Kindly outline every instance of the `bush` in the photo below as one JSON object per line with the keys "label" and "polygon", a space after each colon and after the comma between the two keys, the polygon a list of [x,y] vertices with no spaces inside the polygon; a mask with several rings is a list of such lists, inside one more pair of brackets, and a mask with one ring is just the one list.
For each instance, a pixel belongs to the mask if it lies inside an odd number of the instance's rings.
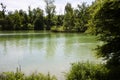
{"label": "bush", "polygon": [[66,72],[65,78],[66,76],[66,80],[109,80],[107,78],[109,70],[103,65],[101,64],[92,64],[91,62],[91,64],[87,62],[88,63],[83,63],[77,62],[79,63],[73,63],[71,68],[70,69],[70,70],[67,74]]}

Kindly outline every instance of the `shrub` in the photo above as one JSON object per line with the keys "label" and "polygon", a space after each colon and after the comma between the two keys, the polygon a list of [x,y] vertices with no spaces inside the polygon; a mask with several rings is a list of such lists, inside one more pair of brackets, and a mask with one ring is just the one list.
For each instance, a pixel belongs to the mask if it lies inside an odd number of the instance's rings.
{"label": "shrub", "polygon": [[103,65],[101,64],[97,64],[87,63],[89,62],[85,63],[81,63],[80,62],[76,63],[73,63],[71,68],[70,69],[70,70],[67,74],[66,72],[65,78],[66,76],[66,80],[109,80],[107,78],[109,70]]}

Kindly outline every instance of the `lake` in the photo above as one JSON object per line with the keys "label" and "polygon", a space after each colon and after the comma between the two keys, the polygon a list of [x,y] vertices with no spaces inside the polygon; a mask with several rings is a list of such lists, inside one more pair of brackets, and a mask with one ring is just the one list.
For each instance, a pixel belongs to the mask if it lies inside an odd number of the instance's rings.
{"label": "lake", "polygon": [[48,32],[30,31],[11,31],[7,32],[0,32],[0,72],[9,71],[16,71],[16,68],[20,66],[21,66],[21,69],[24,73],[29,74],[35,72],[40,72],[46,74],[49,72],[52,74],[57,76],[59,80],[63,80],[64,78],[64,72],[66,72],[69,70],[70,66],[71,63],[80,61],[81,62],[87,61],[94,62],[99,62],[100,60],[96,58],[93,50],[99,43],[96,39],[96,38],[97,37],[86,34],[70,33],[54,33]]}

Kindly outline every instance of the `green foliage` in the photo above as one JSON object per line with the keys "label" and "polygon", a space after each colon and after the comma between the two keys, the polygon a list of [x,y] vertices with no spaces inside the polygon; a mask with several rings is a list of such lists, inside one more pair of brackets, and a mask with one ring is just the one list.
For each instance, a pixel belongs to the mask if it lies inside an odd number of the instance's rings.
{"label": "green foliage", "polygon": [[[8,12],[8,15],[7,13],[6,15],[4,11],[5,16],[4,18],[3,16],[3,11],[0,11],[0,20],[1,30],[32,30],[30,29],[34,30],[32,29],[37,30],[43,30],[44,28],[44,21],[43,10],[39,8],[38,8],[31,10],[31,8],[29,5],[28,10],[28,15],[25,11],[21,10],[18,10],[20,11],[16,10],[13,12]],[[3,7],[3,4],[2,5]]]}
{"label": "green foliage", "polygon": [[52,26],[51,29],[51,31],[56,32],[64,32],[64,27],[62,26]]}
{"label": "green foliage", "polygon": [[65,13],[64,20],[64,24],[65,30],[72,30],[74,26],[74,18],[73,9],[70,3],[67,3],[65,7]]}
{"label": "green foliage", "polygon": [[29,30],[33,30],[34,29],[34,25],[29,23],[28,22],[27,27]]}
{"label": "green foliage", "polygon": [[89,11],[88,13],[89,6],[86,5],[86,3],[82,3],[82,5],[78,5],[78,9],[76,9],[74,13],[75,17],[76,22],[75,20],[75,26],[78,32],[85,32],[87,29],[87,24],[90,17],[89,16]]}
{"label": "green foliage", "polygon": [[88,27],[86,32],[89,33],[96,34],[96,32],[97,34],[95,25],[94,20],[94,15],[99,9],[101,5],[101,1],[103,0],[99,1],[101,0],[96,0],[96,1],[92,3],[92,4],[89,8],[88,10],[90,19],[88,21],[87,27],[88,25]]}
{"label": "green foliage", "polygon": [[53,0],[44,0],[45,4],[46,2],[46,6],[45,9],[46,13],[44,16],[43,10],[39,8],[30,9],[32,8],[29,5],[28,7],[28,11],[26,12],[22,10],[16,10],[13,12],[8,12],[8,14],[6,14],[6,6],[1,3],[1,6],[2,10],[0,12],[0,29],[3,30],[32,30],[30,29],[38,30],[42,30],[46,29],[47,30],[51,30],[52,25],[53,26],[57,26],[56,27],[60,28],[60,26],[62,26],[61,30],[62,29],[64,25],[64,29],[63,30],[67,32],[75,31],[78,32],[85,32],[87,29],[87,25],[86,25],[88,21],[89,17],[88,7],[89,8],[84,2],[82,5],[77,5],[79,6],[75,9],[72,7],[70,3],[67,3],[65,7],[65,13],[62,15],[55,15],[55,8],[56,8],[54,4],[55,1]]}
{"label": "green foliage", "polygon": [[43,11],[40,9],[38,7],[36,11],[37,15],[36,13],[36,18],[34,22],[34,30],[44,30],[44,22]]}
{"label": "green foliage", "polygon": [[118,0],[103,0],[105,1],[100,0],[96,0],[94,4],[91,7],[91,11],[93,11],[93,13],[91,13],[91,15],[90,24],[94,27],[92,28],[96,31],[94,32],[99,35],[99,40],[103,41],[104,43],[103,45],[98,47],[97,50],[98,50],[97,54],[101,57],[103,57],[106,61],[107,62],[106,65],[109,70],[110,70],[109,75],[109,80],[120,80],[119,73],[120,75],[120,47],[119,49],[120,43],[120,13],[119,15],[120,11],[120,1]]}
{"label": "green foliage", "polygon": [[47,27],[46,28],[47,30],[51,30],[50,29],[52,25],[52,21],[55,13],[55,8],[56,8],[54,4],[53,5],[54,1],[55,0],[44,0],[46,4],[46,6],[45,10],[47,15],[46,22]]}
{"label": "green foliage", "polygon": [[107,60],[107,64],[111,67],[113,66],[117,67],[115,66],[120,66],[120,47],[119,49],[120,41],[120,22],[119,24],[120,20],[120,1],[116,0],[106,0],[102,2],[101,1],[100,6],[93,15],[94,15],[93,19],[94,19],[93,23],[96,25],[94,25],[96,28],[97,35],[98,33],[100,36],[100,40],[104,41],[105,43],[104,45],[98,48],[98,55],[102,56],[103,57]]}
{"label": "green foliage", "polygon": [[88,11],[89,7],[84,3],[81,4],[83,5],[78,5],[77,9],[73,9],[70,3],[67,3],[65,7],[64,22],[64,24],[65,30],[70,31],[85,32],[87,29],[87,25],[86,25],[88,22],[89,16],[89,12]]}
{"label": "green foliage", "polygon": [[63,26],[63,23],[64,15],[57,15],[56,26]]}
{"label": "green foliage", "polygon": [[106,69],[104,65],[100,64],[94,64],[90,63],[92,64],[88,63],[81,63],[77,62],[79,63],[73,63],[71,69],[70,67],[70,71],[66,74],[66,80],[109,80],[107,78],[109,70],[107,68]]}
{"label": "green foliage", "polygon": [[2,3],[0,3],[2,10],[0,12],[1,16],[0,14],[0,18],[5,18],[6,6]]}
{"label": "green foliage", "polygon": [[28,76],[26,76],[21,72],[4,72],[0,74],[0,80],[57,80],[55,76],[50,76],[49,72],[48,75],[44,75],[40,73],[36,74],[38,73],[34,73]]}

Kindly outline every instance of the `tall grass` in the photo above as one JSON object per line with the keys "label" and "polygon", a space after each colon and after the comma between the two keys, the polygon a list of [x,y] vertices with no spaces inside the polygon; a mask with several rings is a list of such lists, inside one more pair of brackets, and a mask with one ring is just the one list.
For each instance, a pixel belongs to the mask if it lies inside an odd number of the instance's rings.
{"label": "tall grass", "polygon": [[47,75],[44,75],[40,73],[36,74],[38,73],[34,73],[28,76],[24,75],[24,73],[23,73],[19,71],[20,72],[4,72],[0,74],[0,80],[56,80],[58,79],[54,76],[50,76],[49,72]]}

